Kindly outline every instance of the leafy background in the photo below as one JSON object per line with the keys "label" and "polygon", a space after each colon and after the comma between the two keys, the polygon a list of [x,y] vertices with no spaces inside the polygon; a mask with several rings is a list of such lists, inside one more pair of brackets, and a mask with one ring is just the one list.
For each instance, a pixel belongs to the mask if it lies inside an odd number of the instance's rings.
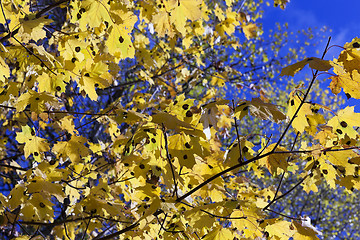
{"label": "leafy background", "polygon": [[[186,237],[230,239],[234,237],[287,239],[290,235],[295,239],[316,239],[319,234],[304,215],[308,215],[326,239],[343,236],[356,238],[356,229],[352,224],[358,220],[352,184],[344,180],[358,177],[354,165],[358,164],[355,152],[345,155],[345,163],[335,160],[341,156],[334,153],[308,152],[270,156],[276,145],[278,151],[311,147],[299,143],[309,141],[318,130],[327,137],[318,139],[324,147],[336,145],[332,138],[339,137],[341,146],[357,145],[357,134],[351,126],[357,126],[357,114],[350,108],[346,109],[347,123],[339,119],[340,124],[352,138],[339,133],[322,131],[318,124],[325,124],[319,112],[329,119],[333,116],[324,106],[332,105],[335,112],[345,100],[340,97],[329,97],[322,84],[315,84],[310,100],[320,105],[302,102],[296,94],[301,93],[301,83],[308,84],[307,67],[294,77],[279,77],[280,69],[305,57],[320,56],[329,32],[315,29],[300,30],[308,20],[313,28],[317,23],[309,14],[307,21],[300,21],[298,12],[301,7],[283,15],[284,10],[276,10],[257,1],[235,1],[232,9],[213,11],[216,7],[212,1],[207,2],[213,18],[209,21],[222,38],[201,36],[203,28],[195,22],[201,13],[197,9],[199,1],[181,1],[191,7],[186,16],[195,23],[182,21],[184,10],[178,1],[144,1],[138,1],[139,7],[135,12],[145,20],[142,24],[136,23],[138,17],[126,10],[135,8],[130,2],[72,1],[70,5],[50,12],[49,16],[53,21],[30,14],[26,16],[10,5],[4,13],[10,20],[10,28],[21,26],[19,34],[7,35],[7,25],[3,24],[2,41],[4,45],[2,57],[13,74],[3,76],[2,107],[3,167],[2,184],[2,235],[24,239],[48,236],[55,238],[83,239],[99,234],[98,240],[125,233],[124,238]],[[294,127],[301,132],[307,131],[298,142],[292,139],[300,137],[293,132],[285,137],[282,147],[274,143],[267,146],[271,139],[278,139],[285,125],[277,125],[286,118],[278,109],[291,115],[299,104],[304,104],[301,114],[302,122],[295,120]],[[250,160],[255,151],[263,151],[265,157],[238,173],[232,172],[192,193],[201,182],[225,168],[239,165],[243,157]],[[326,71],[331,67],[328,62],[315,58],[307,58],[299,64]],[[274,21],[267,16],[261,21],[262,10],[269,11],[270,16],[290,16],[289,25],[281,24],[267,28],[267,24]],[[36,12],[51,5],[51,1],[37,2],[35,6],[27,5],[26,1],[19,1],[18,7],[31,8]],[[255,26],[252,21],[264,22],[265,30],[262,35],[254,34]],[[275,200],[275,188],[279,183],[283,183],[281,192],[292,191]],[[291,65],[282,71],[293,76],[297,65]],[[341,179],[340,184],[347,188],[334,188],[334,178]],[[224,1],[220,7],[226,9],[233,1]],[[112,15],[105,11],[104,4],[111,6]],[[296,173],[297,168],[306,169],[300,175]],[[175,203],[185,199],[183,208]],[[271,210],[266,206],[269,201],[273,202]],[[337,127],[336,118],[329,123]],[[301,188],[291,189],[305,181]],[[154,23],[145,27],[150,18]],[[181,43],[176,34],[184,37]],[[170,16],[166,9],[174,9]],[[315,125],[307,127],[307,120]],[[129,32],[137,37],[131,39]],[[249,23],[246,14],[252,19]]]}

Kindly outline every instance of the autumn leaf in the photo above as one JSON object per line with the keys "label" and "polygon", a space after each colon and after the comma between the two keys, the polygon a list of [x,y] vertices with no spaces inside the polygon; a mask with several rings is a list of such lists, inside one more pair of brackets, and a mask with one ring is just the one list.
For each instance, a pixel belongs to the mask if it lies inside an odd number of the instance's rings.
{"label": "autumn leaf", "polygon": [[[311,223],[310,218],[300,217],[294,213],[305,212],[318,220],[315,225],[324,231],[324,239],[332,238],[335,232],[347,239],[354,232],[348,222],[358,222],[353,212],[359,201],[355,191],[360,189],[359,115],[339,93],[343,90],[347,98],[360,98],[359,83],[360,40],[356,38],[345,44],[338,58],[330,61],[314,57],[304,58],[305,45],[312,46],[312,34],[296,38],[296,49],[282,44],[293,41],[293,33],[280,25],[273,29],[262,29],[260,20],[267,10],[261,1],[217,1],[183,0],[125,1],[92,0],[54,1],[5,0],[1,2],[0,27],[0,127],[0,186],[0,238],[33,239],[230,239],[317,239],[321,234]],[[281,75],[293,76],[307,65],[315,72],[333,70],[329,75],[331,92],[339,95],[333,99],[314,76],[313,81],[300,83],[301,79],[282,81],[273,77],[283,67]],[[289,0],[274,0],[274,5],[284,9]],[[297,63],[286,67],[289,60]],[[288,93],[292,85],[298,86]],[[288,126],[291,118],[293,130]]]}
{"label": "autumn leaf", "polygon": [[45,37],[46,33],[44,29],[43,30],[44,25],[51,24],[49,23],[54,22],[50,19],[47,19],[43,16],[39,18],[35,18],[35,15],[28,15],[21,20],[23,21],[20,21],[21,25],[20,29],[19,30],[19,35],[20,35],[23,42],[28,42],[32,39],[36,41]]}
{"label": "autumn leaf", "polygon": [[174,24],[175,28],[182,34],[184,35],[186,31],[185,26],[188,20],[194,21],[199,19],[201,16],[202,12],[200,8],[201,0],[183,0],[179,1],[175,0],[172,0],[171,3],[170,7],[174,7],[171,9],[170,22]]}
{"label": "autumn leaf", "polygon": [[245,114],[247,109],[249,109],[250,113],[254,116],[259,118],[263,120],[271,120],[277,122],[279,122],[286,119],[286,116],[274,105],[270,103],[266,103],[264,102],[259,98],[254,98],[250,101],[245,101],[240,104],[235,110],[235,116],[238,116],[241,120],[244,115]]}
{"label": "autumn leaf", "polygon": [[213,239],[214,240],[232,240],[234,237],[234,235],[229,229],[219,226],[208,234],[206,235],[204,239],[207,240]]}
{"label": "autumn leaf", "polygon": [[59,142],[54,145],[52,149],[53,152],[57,153],[58,157],[64,158],[62,159],[65,160],[68,158],[73,162],[76,163],[82,162],[80,161],[85,157],[89,155],[90,151],[85,145],[87,141],[87,139],[83,137],[74,135],[71,138],[67,143],[67,141]]}
{"label": "autumn leaf", "polygon": [[282,240],[286,240],[292,237],[293,236],[295,232],[294,227],[293,227],[291,222],[289,222],[282,220],[278,219],[278,221],[275,220],[277,219],[271,219],[273,220],[267,221],[267,225],[268,224],[265,228],[265,230],[269,235],[270,237],[274,237],[279,239]]}
{"label": "autumn leaf", "polygon": [[16,140],[20,143],[25,143],[24,150],[24,154],[25,158],[27,158],[32,154],[35,160],[39,162],[41,162],[42,158],[44,152],[48,151],[50,148],[48,142],[47,144],[47,140],[39,137],[35,136],[35,130],[30,128],[29,126],[22,126],[22,132],[17,133]]}
{"label": "autumn leaf", "polygon": [[290,99],[289,99],[287,112],[286,114],[290,120],[291,119],[294,118],[292,125],[295,129],[301,133],[305,130],[305,128],[310,126],[308,122],[307,117],[308,115],[312,115],[315,114],[311,110],[311,105],[308,103],[304,103],[298,112],[296,116],[294,116],[301,103],[302,100],[300,98],[297,94],[296,90],[294,90],[290,95]]}
{"label": "autumn leaf", "polygon": [[18,98],[15,106],[17,111],[23,111],[28,106],[26,105],[30,105],[30,111],[34,112],[38,114],[47,110],[52,106],[58,109],[61,105],[57,99],[53,96],[48,93],[44,92],[40,93],[30,90],[29,91],[23,94]]}
{"label": "autumn leaf", "polygon": [[314,229],[312,226],[309,226],[303,222],[301,224],[295,221],[293,221],[293,225],[294,225],[297,231],[297,232],[294,233],[293,238],[295,240],[317,240],[319,239],[316,235],[320,233]]}
{"label": "autumn leaf", "polygon": [[333,128],[333,132],[337,134],[340,138],[344,138],[346,133],[350,138],[356,138],[358,134],[355,130],[354,127],[356,126],[360,126],[359,117],[360,117],[360,113],[355,113],[354,111],[354,107],[347,107],[344,109],[339,111],[337,115],[328,121],[328,125],[332,127]]}
{"label": "autumn leaf", "polygon": [[[259,161],[259,165],[266,166],[271,174],[277,173],[278,174],[279,173],[278,169],[281,169],[286,172],[289,165],[287,161],[288,161],[288,157],[291,155],[289,153],[285,153],[287,152],[286,148],[282,147],[277,147],[274,152],[286,152],[284,153],[274,153],[267,156]],[[263,152],[264,154],[268,153],[272,151],[273,151],[275,144],[270,144]]]}
{"label": "autumn leaf", "polygon": [[248,24],[242,26],[242,28],[246,38],[248,39],[255,38],[257,36],[258,26],[257,28],[256,24],[252,23],[248,23]]}
{"label": "autumn leaf", "polygon": [[335,76],[331,76],[330,79],[332,80],[329,87],[334,94],[337,94],[341,92],[342,87],[347,97],[350,98],[352,97],[358,99],[360,98],[360,90],[359,92],[360,84],[360,74],[357,70],[353,70],[352,72],[345,71],[343,67],[339,65],[339,62],[335,61],[332,64],[334,68],[334,73],[336,74]]}
{"label": "autumn leaf", "polygon": [[329,61],[323,60],[319,58],[313,57],[309,58],[306,58],[303,60],[294,64],[288,66],[282,69],[280,76],[293,76],[298,72],[301,70],[302,70],[308,63],[310,68],[320,71],[327,71],[332,68],[332,66]]}

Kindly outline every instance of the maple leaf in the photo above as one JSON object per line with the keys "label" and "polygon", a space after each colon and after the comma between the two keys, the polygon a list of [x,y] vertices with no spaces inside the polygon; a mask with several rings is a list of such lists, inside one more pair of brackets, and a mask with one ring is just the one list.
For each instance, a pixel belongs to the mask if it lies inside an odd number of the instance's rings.
{"label": "maple leaf", "polygon": [[[310,126],[308,122],[307,117],[308,115],[312,115],[315,114],[311,110],[311,104],[307,103],[304,103],[295,117],[292,123],[293,128],[294,128],[301,133],[305,130],[305,128]],[[295,113],[299,107],[301,103],[301,101],[300,97],[296,94],[296,90],[295,90],[291,93],[290,94],[290,98],[288,104],[288,109],[286,115],[291,119],[293,118]]]}
{"label": "maple leaf", "polygon": [[107,1],[99,0],[95,1],[87,0],[85,1],[81,1],[81,5],[80,8],[81,12],[81,16],[79,20],[80,24],[80,26],[84,26],[81,30],[86,31],[85,27],[88,23],[89,25],[91,28],[98,27],[105,21],[109,22],[113,22],[109,13],[110,7],[108,3],[107,5]]}
{"label": "maple leaf", "polygon": [[261,212],[255,205],[255,203],[250,203],[246,201],[242,201],[241,203],[240,201],[240,209],[234,209],[230,216],[232,219],[233,217],[232,223],[235,227],[243,232],[245,236],[252,239],[256,239],[256,237],[261,237],[263,234],[260,228],[257,226],[256,221],[258,219],[262,219],[263,217]]}
{"label": "maple leaf", "polygon": [[226,228],[221,227],[223,226],[218,226],[217,228],[212,231],[203,238],[205,240],[211,240],[209,239],[218,240],[232,240],[234,237],[234,233],[228,229]]}
{"label": "maple leaf", "polygon": [[331,66],[330,61],[323,60],[319,58],[313,57],[309,58],[306,58],[303,60],[294,64],[288,66],[282,69],[280,76],[285,76],[285,75],[289,76],[293,76],[298,72],[301,70],[302,70],[308,63],[310,68],[320,71],[327,71],[332,68],[332,64]]}
{"label": "maple leaf", "polygon": [[[301,224],[295,221],[293,221],[293,225],[294,225],[297,231],[294,233],[293,238],[295,240],[316,240],[320,239],[315,235],[318,235],[320,233],[316,230],[314,230],[314,227],[309,225],[307,222],[307,221],[303,221]],[[311,220],[307,220],[309,221]]]}
{"label": "maple leaf", "polygon": [[290,2],[290,0],[274,0],[274,6],[277,7],[279,6],[282,10],[284,10],[286,6],[286,4]]}
{"label": "maple leaf", "polygon": [[255,38],[257,36],[258,28],[255,23],[247,23],[247,24],[242,26],[242,28],[246,38],[248,39]]}
{"label": "maple leaf", "polygon": [[81,162],[81,159],[89,155],[90,154],[90,150],[84,145],[87,141],[88,140],[84,137],[80,136],[75,136],[73,135],[69,141],[59,142],[55,144],[54,145],[52,149],[53,152],[57,153],[58,156],[66,159],[68,157],[72,162],[77,163]]}
{"label": "maple leaf", "polygon": [[360,99],[360,90],[359,92],[360,84],[360,74],[356,69],[351,72],[346,71],[343,67],[339,65],[339,62],[335,61],[332,64],[334,68],[334,73],[336,74],[335,76],[331,76],[330,79],[332,80],[329,87],[334,94],[336,94],[340,93],[342,87],[348,98],[352,97],[358,99]]}
{"label": "maple leaf", "polygon": [[284,221],[279,219],[270,219],[272,220],[268,220],[263,224],[267,224],[266,228],[265,226],[265,231],[268,233],[270,237],[274,237],[279,239],[282,240],[287,240],[293,236],[296,231],[295,230],[291,223],[291,222]]}
{"label": "maple leaf", "polygon": [[[289,153],[281,153],[277,154],[271,154],[268,156],[264,158],[259,160],[259,164],[267,167],[271,174],[278,173],[279,173],[278,168],[279,168],[286,172],[289,165],[287,161],[287,160],[290,155]],[[274,147],[277,144],[270,144],[263,152],[264,154],[272,151]],[[282,147],[277,147],[275,151],[276,152],[287,152],[286,148]]]}
{"label": "maple leaf", "polygon": [[47,194],[55,196],[59,201],[63,201],[63,200],[65,196],[64,192],[62,191],[63,187],[61,184],[56,183],[52,183],[47,180],[40,177],[34,177],[27,186],[27,189],[29,193],[31,193],[44,192],[47,196]]}
{"label": "maple leaf", "polygon": [[339,111],[337,115],[328,121],[328,125],[332,127],[333,128],[333,132],[337,134],[340,138],[344,138],[346,133],[350,138],[356,138],[358,134],[355,130],[354,127],[356,126],[360,126],[359,120],[360,114],[360,113],[355,113],[354,111],[354,107],[349,107],[349,106],[344,109]]}
{"label": "maple leaf", "polygon": [[25,219],[30,220],[50,220],[50,222],[53,218],[54,214],[53,206],[55,205],[49,200],[48,196],[44,195],[40,193],[36,193],[32,194],[28,201],[25,202],[23,207],[21,208],[21,212],[24,216]]}
{"label": "maple leaf", "polygon": [[133,58],[135,54],[135,50],[131,36],[131,33],[133,29],[135,24],[138,20],[137,16],[130,12],[124,12],[122,11],[118,13],[122,20],[122,24],[113,24],[109,29],[110,34],[109,35],[106,42],[106,45],[110,54],[114,55],[115,57],[123,59],[128,58]]}
{"label": "maple leaf", "polygon": [[58,76],[54,77],[51,75],[46,74],[48,73],[43,73],[37,77],[36,80],[38,83],[39,91],[42,92],[47,92],[53,94],[56,92],[60,92],[61,93],[65,92],[66,88],[66,77],[63,75]]}
{"label": "maple leaf", "polygon": [[160,125],[164,124],[167,130],[168,129],[172,129],[178,132],[183,132],[189,134],[191,134],[205,138],[205,137],[204,133],[200,130],[196,129],[190,124],[186,122],[180,120],[176,117],[168,113],[162,112],[160,112],[152,116],[152,122],[156,123]]}
{"label": "maple leaf", "polygon": [[185,35],[186,31],[185,27],[187,20],[188,19],[192,21],[194,21],[200,19],[202,12],[200,8],[200,6],[202,2],[202,0],[171,0],[169,6],[172,7],[171,12],[170,18],[170,22],[174,24],[175,28],[182,34]]}
{"label": "maple leaf", "polygon": [[360,60],[360,52],[359,50],[355,48],[353,48],[349,49],[343,50],[339,56],[338,61],[340,64],[341,62],[343,66],[346,71],[347,72],[351,74],[354,70],[358,72],[360,72],[360,66],[359,68]]}
{"label": "maple leaf", "polygon": [[32,90],[29,90],[29,91],[23,94],[18,98],[15,107],[16,105],[16,110],[20,112],[21,111],[25,110],[26,106],[30,104],[30,111],[34,112],[38,114],[47,110],[52,106],[52,107],[59,108],[61,105],[57,99],[53,96],[48,93],[44,92],[39,93]]}
{"label": "maple leaf", "polygon": [[60,127],[68,132],[68,133],[73,134],[78,134],[78,132],[75,128],[74,121],[73,122],[74,117],[72,116],[67,116],[63,117],[60,121]]}
{"label": "maple leaf", "polygon": [[22,42],[28,42],[32,39],[36,41],[45,37],[46,37],[46,33],[43,29],[44,25],[51,24],[49,23],[54,22],[50,19],[45,18],[45,16],[41,16],[40,18],[36,18],[34,13],[33,15],[28,15],[20,21],[21,26],[19,30],[19,34],[21,37]]}
{"label": "maple leaf", "polygon": [[274,105],[270,103],[266,103],[264,102],[259,98],[254,98],[250,101],[243,101],[235,110],[234,115],[240,119],[245,115],[248,109],[249,109],[251,114],[254,116],[264,120],[271,120],[277,122],[279,122],[286,119],[286,116]]}
{"label": "maple leaf", "polygon": [[179,161],[182,166],[186,166],[187,168],[191,169],[195,163],[195,159],[194,154],[195,153],[193,145],[189,136],[185,135],[182,133],[183,134],[178,134],[170,136],[169,139],[169,152],[173,157],[177,157]]}
{"label": "maple leaf", "polygon": [[35,131],[28,126],[22,126],[22,131],[18,133],[17,132],[16,140],[20,143],[25,143],[24,150],[24,155],[27,159],[32,153],[34,158],[37,162],[41,162],[43,153],[49,150],[50,148],[48,142],[47,144],[47,140],[39,137],[35,136]]}

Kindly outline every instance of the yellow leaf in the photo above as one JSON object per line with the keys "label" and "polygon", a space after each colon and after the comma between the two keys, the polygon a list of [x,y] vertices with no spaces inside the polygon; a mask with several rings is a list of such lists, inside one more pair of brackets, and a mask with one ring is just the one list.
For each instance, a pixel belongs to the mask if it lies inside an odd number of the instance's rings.
{"label": "yellow leaf", "polygon": [[0,73],[1,71],[0,77],[0,81],[4,83],[6,82],[6,78],[9,78],[10,76],[10,71],[9,66],[5,63],[4,59],[0,56]]}
{"label": "yellow leaf", "polygon": [[286,119],[286,116],[274,105],[270,103],[266,103],[264,102],[259,98],[253,98],[251,102],[249,102],[250,109],[250,113],[255,116],[261,119],[266,120],[270,120],[274,121],[278,123],[279,122]]}
{"label": "yellow leaf", "polygon": [[[313,115],[313,113],[311,110],[311,104],[307,103],[304,103],[292,123],[292,127],[294,128],[301,133],[305,130],[305,128],[310,126],[307,120],[307,115]],[[290,94],[290,98],[289,100],[287,113],[286,115],[290,118],[288,119],[292,119],[295,113],[299,107],[301,103],[301,99],[299,97],[296,93],[296,89]]]}
{"label": "yellow leaf", "polygon": [[222,226],[218,226],[217,228],[212,231],[203,238],[205,240],[233,240],[234,236],[234,233],[229,229]]}
{"label": "yellow leaf", "polygon": [[38,114],[47,110],[49,109],[47,108],[53,107],[57,108],[61,106],[61,105],[57,99],[53,96],[46,92],[38,93],[32,90],[29,90],[29,91],[21,95],[17,100],[15,107],[18,112],[23,111],[26,107],[26,106],[30,104],[30,110],[33,112],[38,113]]}
{"label": "yellow leaf", "polygon": [[[243,232],[245,236],[251,239],[256,239],[256,237],[261,237],[263,234],[261,230],[258,226],[257,220],[259,220],[262,218],[257,214],[257,210],[252,205],[248,206],[248,204],[244,206],[241,207],[243,208],[239,210],[235,208],[230,216],[232,218],[238,218],[236,219],[231,220],[234,227],[236,227],[238,230]],[[251,207],[249,208],[246,207]]]}
{"label": "yellow leaf", "polygon": [[[269,224],[265,227],[265,231],[268,232],[270,237],[276,237],[281,240],[287,240],[293,236],[295,232],[294,228],[290,222],[280,220],[278,221],[274,222],[276,223]],[[271,221],[273,220],[272,218]]]}
{"label": "yellow leaf", "polygon": [[109,30],[110,33],[107,39],[106,43],[109,53],[113,55],[118,58],[122,59],[129,58],[133,58],[135,54],[135,50],[134,46],[132,42],[132,39],[130,34],[133,28],[136,21],[137,21],[137,17],[134,15],[130,15],[125,24],[115,25],[111,26]]}
{"label": "yellow leaf", "polygon": [[[259,164],[267,167],[271,174],[278,173],[278,168],[279,168],[286,172],[289,165],[287,161],[287,159],[290,155],[290,153],[281,153],[277,154],[271,154],[268,156],[259,160]],[[267,153],[272,151],[275,145],[276,144],[270,144],[263,152],[263,154]],[[274,151],[277,152],[287,151],[287,149],[283,147],[276,147],[278,148]]]}
{"label": "yellow leaf", "polygon": [[73,134],[78,134],[78,132],[75,128],[74,121],[73,122],[74,117],[72,116],[66,116],[60,120],[60,124],[61,128],[67,131],[68,133]]}
{"label": "yellow leaf", "polygon": [[344,48],[349,49],[355,48],[359,49],[360,47],[360,38],[356,37],[349,43],[346,43],[344,46]]}
{"label": "yellow leaf", "polygon": [[347,49],[343,50],[339,56],[338,61],[338,62],[342,63],[346,72],[350,73],[350,74],[355,70],[358,72],[360,72],[360,51],[357,49],[353,48],[351,49]]}
{"label": "yellow leaf", "polygon": [[22,37],[21,38],[22,42],[27,42],[31,40],[37,41],[38,40],[46,37],[46,33],[43,29],[44,25],[51,24],[49,23],[54,22],[50,19],[47,19],[43,16],[39,18],[35,18],[35,15],[27,15],[21,22],[20,20],[21,26],[18,35]]}
{"label": "yellow leaf", "polygon": [[[81,22],[80,26],[83,26],[87,24],[91,27],[94,28],[94,27],[98,27],[105,21],[110,22],[108,23],[112,22],[112,20],[109,12],[110,8],[109,4],[107,4],[107,1],[103,0],[91,1],[93,0],[84,0],[86,1],[81,1],[81,9],[83,9],[81,14],[81,18],[78,20]],[[85,30],[87,29],[83,29],[81,30]]]}
{"label": "yellow leaf", "polygon": [[182,34],[184,35],[186,32],[185,26],[188,19],[192,21],[198,20],[201,16],[202,12],[201,13],[200,5],[202,2],[202,0],[172,0],[171,2],[174,7],[171,11],[170,20],[174,25],[177,30]]}
{"label": "yellow leaf", "polygon": [[351,71],[353,72],[348,72],[344,70],[341,66],[339,66],[338,62],[333,62],[332,64],[334,68],[334,72],[337,76],[331,76],[330,78],[332,81],[329,86],[331,90],[334,94],[336,94],[340,93],[342,87],[346,94],[347,98],[354,97],[352,98],[360,99],[360,73],[356,70]]}
{"label": "yellow leaf", "polygon": [[174,36],[174,32],[170,23],[169,14],[162,8],[164,10],[161,10],[153,16],[153,20],[155,27],[155,29],[157,33],[160,37],[164,37],[165,35],[166,34],[172,37]]}
{"label": "yellow leaf", "polygon": [[39,84],[38,83],[39,91],[42,92],[47,92],[53,94],[54,94],[57,92],[61,93],[65,92],[66,84],[64,81],[65,80],[65,76],[63,75],[58,75],[54,77],[52,76],[54,75],[48,75],[48,74],[44,72],[36,78],[36,79]]}
{"label": "yellow leaf", "polygon": [[26,201],[24,205],[21,209],[21,214],[23,215],[23,219],[38,221],[42,221],[43,222],[52,220],[54,216],[54,211],[52,207],[55,205],[50,201],[49,197],[50,196],[39,193],[33,193],[28,201]]}
{"label": "yellow leaf", "polygon": [[32,153],[34,158],[37,162],[41,162],[42,158],[44,152],[48,151],[50,148],[48,142],[47,144],[47,140],[39,137],[35,136],[35,131],[28,126],[22,126],[22,132],[18,133],[17,132],[16,140],[20,143],[25,143],[24,150],[24,154],[27,159]]}
{"label": "yellow leaf", "polygon": [[29,193],[43,192],[47,194],[55,196],[58,199],[63,199],[65,196],[63,190],[62,192],[63,187],[61,184],[57,183],[52,183],[48,181],[50,180],[46,180],[40,177],[35,177],[37,178],[33,178],[27,187]]}
{"label": "yellow leaf", "polygon": [[354,138],[356,138],[358,134],[356,130],[354,129],[355,125],[356,127],[360,126],[360,122],[359,121],[360,117],[360,113],[355,113],[354,111],[354,107],[347,107],[344,109],[339,111],[337,115],[328,121],[328,125],[332,127],[333,127],[333,132],[337,134],[340,138],[344,138],[346,133],[350,138],[356,139]]}
{"label": "yellow leaf", "polygon": [[205,138],[206,138],[203,132],[197,129],[196,129],[190,124],[180,120],[176,117],[168,113],[162,112],[160,112],[152,116],[152,122],[159,124],[161,126],[163,123],[167,130],[168,129],[172,129],[178,132],[183,132],[189,134],[191,134]]}
{"label": "yellow leaf", "polygon": [[247,23],[247,24],[242,26],[242,28],[246,38],[248,39],[255,38],[257,35],[258,28],[255,23]]}
{"label": "yellow leaf", "polygon": [[178,134],[170,136],[169,135],[168,141],[169,139],[169,152],[173,157],[177,157],[179,161],[181,166],[185,166],[190,169],[192,169],[193,165],[195,164],[195,160],[194,153],[195,153],[193,144],[189,136],[182,133],[183,134]]}
{"label": "yellow leaf", "polygon": [[284,10],[286,6],[286,4],[290,2],[290,0],[274,0],[274,6],[276,7],[280,6],[279,7]]}
{"label": "yellow leaf", "polygon": [[295,240],[319,240],[319,239],[316,235],[319,233],[312,228],[305,225],[303,225],[295,221],[293,221],[293,225],[294,225],[297,231],[294,233],[293,238]]}
{"label": "yellow leaf", "polygon": [[52,150],[57,153],[58,157],[66,158],[64,159],[65,161],[67,157],[74,163],[80,163],[82,158],[87,156],[90,154],[90,150],[84,145],[87,141],[87,139],[81,136],[72,136],[70,140],[66,142],[59,142],[54,145]]}
{"label": "yellow leaf", "polygon": [[294,74],[301,70],[302,70],[308,63],[310,68],[321,71],[326,71],[333,67],[332,66],[329,61],[323,60],[319,58],[313,57],[309,58],[306,58],[303,60],[294,64],[288,66],[282,69],[280,76],[284,76],[285,75],[290,76],[294,76]]}

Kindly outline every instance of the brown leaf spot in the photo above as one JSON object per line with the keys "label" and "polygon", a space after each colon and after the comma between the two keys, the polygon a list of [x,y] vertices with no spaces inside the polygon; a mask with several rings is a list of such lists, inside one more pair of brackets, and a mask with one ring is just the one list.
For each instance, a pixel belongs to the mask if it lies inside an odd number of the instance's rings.
{"label": "brown leaf spot", "polygon": [[193,115],[193,114],[189,109],[186,113],[186,117],[192,117]]}
{"label": "brown leaf spot", "polygon": [[185,110],[187,110],[189,107],[189,105],[187,104],[185,104],[181,107]]}

